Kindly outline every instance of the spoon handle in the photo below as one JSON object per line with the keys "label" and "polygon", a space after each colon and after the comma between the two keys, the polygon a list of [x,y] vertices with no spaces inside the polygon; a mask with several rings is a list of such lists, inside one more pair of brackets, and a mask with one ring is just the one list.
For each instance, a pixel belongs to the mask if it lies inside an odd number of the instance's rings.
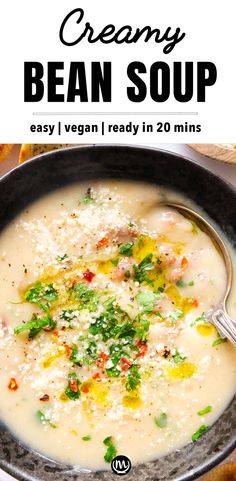
{"label": "spoon handle", "polygon": [[213,312],[211,316],[211,321],[223,336],[221,337],[226,337],[235,347],[236,345],[236,321],[233,320],[229,315],[224,308],[220,308]]}

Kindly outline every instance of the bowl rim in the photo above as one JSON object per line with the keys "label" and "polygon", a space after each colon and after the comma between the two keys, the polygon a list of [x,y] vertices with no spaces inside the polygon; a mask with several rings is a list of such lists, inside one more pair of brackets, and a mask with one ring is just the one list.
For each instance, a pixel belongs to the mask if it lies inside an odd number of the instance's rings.
{"label": "bowl rim", "polygon": [[91,148],[94,150],[102,148],[125,148],[131,151],[134,150],[139,150],[156,151],[164,154],[168,154],[179,158],[189,162],[199,169],[206,172],[210,175],[216,179],[219,179],[225,184],[232,190],[236,192],[236,186],[222,176],[211,171],[209,167],[201,165],[195,160],[190,158],[186,155],[166,149],[161,148],[153,146],[138,144],[114,143],[93,143],[91,144],[79,144],[72,145],[68,147],[62,148],[64,147],[50,151],[45,152],[38,155],[30,158],[14,167],[0,177],[0,183],[5,180],[13,173],[24,168],[24,166],[31,164],[33,162],[38,162],[41,158],[54,156],[58,153],[61,153],[71,151],[90,150]]}
{"label": "bowl rim", "polygon": [[[16,172],[24,170],[27,166],[36,164],[46,157],[53,157],[61,153],[72,151],[79,151],[87,150],[92,152],[101,149],[109,150],[110,148],[114,149],[125,149],[131,152],[136,150],[143,151],[152,151],[169,155],[186,161],[193,165],[202,172],[206,172],[216,180],[222,183],[232,192],[236,195],[236,187],[226,179],[219,175],[212,172],[208,167],[201,165],[195,160],[189,158],[188,156],[158,147],[158,143],[156,146],[151,146],[139,144],[98,143],[93,144],[71,145],[71,146],[50,151],[40,154],[29,159],[22,163],[17,165],[12,169],[4,174],[0,178],[0,184],[7,181]],[[201,463],[200,465],[174,478],[174,481],[192,481],[212,469],[227,457],[236,447],[236,435],[235,438],[230,439],[221,451],[208,457],[206,461]],[[0,458],[0,468],[18,480],[16,476],[20,474],[20,479],[27,481],[30,481],[30,475],[13,464],[5,464],[3,460]],[[15,438],[21,446],[29,450],[33,454],[41,457],[50,462],[54,461],[32,449],[19,439],[7,428],[6,428]],[[225,409],[229,408],[234,399],[234,397]],[[73,472],[73,466],[68,469]],[[179,449],[180,452],[185,446]],[[96,471],[97,473],[106,471]],[[35,478],[35,480],[39,481],[39,478]],[[201,208],[201,204],[199,201],[199,205]],[[141,463],[145,465],[146,463]]]}

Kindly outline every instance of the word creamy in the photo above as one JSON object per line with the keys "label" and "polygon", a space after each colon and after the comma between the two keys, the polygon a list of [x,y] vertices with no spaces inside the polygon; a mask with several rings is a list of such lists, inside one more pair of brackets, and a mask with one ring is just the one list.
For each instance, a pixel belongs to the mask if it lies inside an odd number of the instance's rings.
{"label": "word creamy", "polygon": [[[60,41],[66,46],[74,46],[81,42],[81,40],[86,39],[91,44],[99,41],[105,44],[113,43],[120,44],[125,43],[127,44],[136,43],[141,39],[145,42],[147,42],[153,38],[156,43],[160,43],[165,42],[166,44],[163,48],[163,53],[167,54],[171,52],[178,43],[182,41],[185,36],[185,33],[181,33],[179,26],[173,33],[171,27],[167,27],[163,34],[159,28],[152,29],[149,25],[142,28],[134,28],[130,25],[126,25],[118,29],[116,29],[115,25],[111,24],[106,25],[98,34],[95,33],[95,29],[91,26],[89,22],[82,23],[84,16],[84,12],[82,8],[77,8],[73,10],[66,16],[61,25],[59,35]],[[71,30],[74,30],[76,25],[77,37],[71,40],[68,39],[71,35]]]}

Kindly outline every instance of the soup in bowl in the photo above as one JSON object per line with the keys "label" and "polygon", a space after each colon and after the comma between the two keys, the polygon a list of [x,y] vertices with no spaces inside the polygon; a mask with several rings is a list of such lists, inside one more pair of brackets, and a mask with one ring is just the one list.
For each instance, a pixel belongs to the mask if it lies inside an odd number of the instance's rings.
{"label": "soup in bowl", "polygon": [[[1,324],[0,339],[1,419],[21,442],[57,463],[88,471],[110,470],[110,464],[117,455],[126,455],[134,466],[160,459],[164,459],[187,445],[194,447],[211,431],[211,427],[227,408],[235,393],[236,375],[236,351],[207,320],[207,312],[221,303],[225,291],[226,273],[224,262],[211,239],[201,228],[164,203],[171,200],[195,206],[189,198],[172,188],[145,181],[118,179],[92,179],[75,182],[55,190],[26,205],[1,233],[0,242],[1,264]],[[236,290],[234,284],[228,306],[231,316],[236,316],[235,300]]]}

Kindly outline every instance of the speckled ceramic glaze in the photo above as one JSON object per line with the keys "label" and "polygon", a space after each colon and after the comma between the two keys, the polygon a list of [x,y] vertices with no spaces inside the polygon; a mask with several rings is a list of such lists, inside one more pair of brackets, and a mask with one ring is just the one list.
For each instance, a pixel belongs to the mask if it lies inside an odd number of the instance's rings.
{"label": "speckled ceramic glaze", "polygon": [[[99,146],[76,147],[53,152],[36,158],[15,169],[0,180],[0,223],[1,229],[31,201],[56,188],[76,181],[101,178],[120,178],[147,181],[179,190],[200,205],[205,211],[221,228],[232,244],[236,245],[236,225],[235,216],[236,192],[234,188],[210,172],[189,160],[174,154],[158,150],[139,147],[99,145]],[[236,396],[224,413],[207,433],[203,435],[198,441],[155,461],[132,468],[125,478],[129,481],[181,481],[193,480],[211,468],[229,454],[236,445]],[[0,466],[19,480],[26,481],[104,481],[117,480],[117,476],[110,472],[82,473],[74,468],[51,461],[22,445],[2,423],[0,429]]]}

